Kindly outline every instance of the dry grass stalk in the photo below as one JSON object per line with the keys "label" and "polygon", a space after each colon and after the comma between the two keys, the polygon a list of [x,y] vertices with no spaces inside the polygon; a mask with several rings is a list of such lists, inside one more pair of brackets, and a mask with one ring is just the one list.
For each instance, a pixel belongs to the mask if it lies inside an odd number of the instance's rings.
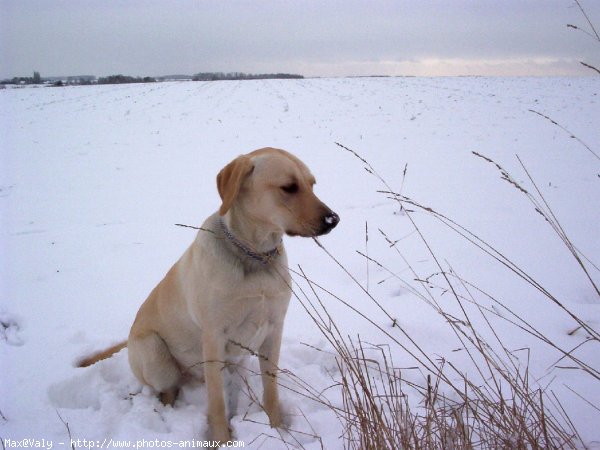
{"label": "dry grass stalk", "polygon": [[[582,15],[585,19],[590,30],[590,31],[584,29],[578,26],[571,24],[567,24],[567,28],[570,28],[575,30],[580,31],[590,37],[594,40],[600,43],[600,36],[585,10],[581,4],[579,0],[575,0],[575,3],[580,11]],[[591,69],[595,71],[600,74],[600,69],[593,66],[582,61],[580,61],[580,64],[587,68]]]}
{"label": "dry grass stalk", "polygon": [[[398,202],[438,266],[439,272],[425,277],[419,275],[397,248],[396,243],[380,230],[390,247],[396,250],[413,275],[416,286],[403,281],[405,287],[436,310],[451,328],[467,353],[477,376],[467,375],[466,368],[459,368],[449,361],[432,359],[416,340],[411,337],[382,305],[320,242],[316,242],[350,277],[356,285],[391,321],[392,327],[383,327],[357,310],[349,303],[308,279],[302,270],[294,272],[308,283],[312,296],[297,288],[302,294],[301,302],[335,350],[339,371],[339,385],[343,394],[343,406],[333,408],[344,426],[345,448],[357,449],[414,448],[419,449],[574,448],[580,437],[555,395],[545,387],[536,387],[529,373],[529,349],[508,350],[491,319],[499,318],[523,330],[555,349],[579,369],[600,380],[600,369],[576,357],[573,349],[563,349],[498,300],[469,283],[447,264],[441,264],[411,215],[420,211],[432,216],[503,265],[557,305],[588,333],[589,339],[578,345],[600,341],[598,332],[574,314],[532,277],[487,242],[449,218],[402,195],[394,193],[369,163],[353,151],[339,144],[366,164],[365,169],[379,179],[387,189],[383,193]],[[360,315],[390,339],[390,344],[399,348],[412,358],[423,377],[422,383],[409,382],[403,375],[407,370],[394,367],[390,350],[343,336],[321,299],[321,295],[332,297]],[[537,212],[542,215],[569,249],[582,269],[586,270],[585,259],[572,244],[532,178],[528,175],[541,201],[532,195],[499,165],[490,159],[476,154],[500,169],[503,178],[531,200]],[[434,288],[442,295],[449,294],[459,307],[460,315],[450,314],[440,306]],[[363,254],[365,258],[383,268],[393,277],[401,278],[371,256]],[[482,295],[496,305],[491,308],[480,305],[476,299]],[[472,314],[478,314],[482,320],[472,321]],[[527,356],[522,362],[518,352]],[[596,288],[594,281],[589,275],[590,282]]]}

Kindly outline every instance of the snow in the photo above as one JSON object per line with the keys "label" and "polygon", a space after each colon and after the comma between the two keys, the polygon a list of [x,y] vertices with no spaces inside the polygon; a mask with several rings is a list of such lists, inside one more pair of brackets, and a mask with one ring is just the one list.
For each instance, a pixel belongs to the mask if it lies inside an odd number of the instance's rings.
{"label": "snow", "polygon": [[[341,218],[338,227],[319,241],[433,358],[443,357],[469,370],[468,357],[444,320],[411,289],[422,289],[396,247],[422,279],[440,270],[403,211],[383,192],[389,188],[364,170],[364,164],[336,141],[364,157],[393,190],[428,206],[474,232],[525,270],[593,328],[600,330],[600,299],[568,251],[522,193],[501,178],[499,171],[472,151],[493,159],[529,191],[534,190],[515,154],[520,157],[576,247],[598,267],[600,252],[600,162],[572,134],[600,153],[600,78],[373,78],[192,82],[128,85],[6,89],[0,92],[1,160],[0,187],[0,287],[0,436],[5,439],[37,438],[69,445],[66,422],[74,439],[170,440],[203,439],[206,434],[206,391],[202,384],[187,385],[173,408],[162,406],[149,389],[141,386],[129,370],[126,349],[107,360],[85,369],[75,368],[77,359],[125,339],[139,305],[194,238],[194,231],[174,224],[198,225],[220,205],[214,177],[235,156],[265,146],[284,148],[303,159],[317,178],[316,192]],[[563,348],[571,350],[587,339],[572,319],[510,271],[423,212],[410,213],[441,263],[505,304]],[[571,365],[556,350],[500,319],[494,325],[509,350],[528,349],[531,379],[555,393],[588,445],[600,447],[600,413],[575,393],[600,406],[600,383],[580,370],[560,368]],[[329,344],[300,304],[311,289],[295,274],[296,288],[287,316],[280,365],[337,405],[342,405],[338,387],[332,387],[340,374]],[[291,269],[301,267],[312,281],[343,299],[405,343],[390,319],[312,239],[285,238]],[[293,431],[283,437],[306,449],[341,448],[342,426],[330,408],[284,388],[281,394]],[[242,391],[231,422],[236,437],[252,448],[282,448],[283,444],[247,391],[261,395],[260,379],[250,375],[247,387],[232,375],[230,391]],[[390,339],[332,296],[321,297],[343,334],[375,344],[388,344]],[[577,348],[576,355],[596,368],[600,366],[598,343],[591,341]],[[394,362],[399,368],[416,365],[406,351],[394,347]],[[438,295],[438,302],[451,313],[458,309],[449,296]],[[529,110],[540,112],[568,129],[569,133]],[[390,270],[368,261],[356,251],[364,252]],[[600,281],[598,270],[586,263],[597,285]],[[478,301],[490,308],[492,300],[476,293]],[[423,374],[407,372],[406,376],[422,382]],[[391,249],[381,232],[398,243]]]}

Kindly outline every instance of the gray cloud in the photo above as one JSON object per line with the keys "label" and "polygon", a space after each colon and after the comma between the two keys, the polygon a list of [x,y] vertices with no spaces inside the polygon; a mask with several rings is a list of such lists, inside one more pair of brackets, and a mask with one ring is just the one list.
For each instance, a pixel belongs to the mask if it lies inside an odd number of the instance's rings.
{"label": "gray cloud", "polygon": [[[582,33],[566,28],[567,22],[585,27],[585,21],[571,0],[553,0],[353,1],[297,1],[281,0],[259,1],[139,1],[92,0],[84,2],[29,0],[1,0],[0,5],[0,76],[29,75],[36,69],[44,75],[125,73],[131,75],[153,75],[207,71],[276,71],[299,72],[307,75],[413,74],[537,74],[588,73],[576,61],[583,60],[596,64],[600,61],[600,44]],[[591,18],[600,26],[600,1],[581,1]]]}

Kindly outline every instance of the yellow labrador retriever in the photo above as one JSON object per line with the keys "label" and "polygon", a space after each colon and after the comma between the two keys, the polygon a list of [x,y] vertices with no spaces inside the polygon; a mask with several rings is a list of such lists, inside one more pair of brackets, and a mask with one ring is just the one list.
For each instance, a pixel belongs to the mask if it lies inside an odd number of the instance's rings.
{"label": "yellow labrador retriever", "polygon": [[138,311],[127,341],[82,361],[79,366],[88,366],[127,346],[131,368],[141,382],[154,388],[165,404],[173,404],[184,375],[191,375],[206,380],[208,396],[208,421],[212,440],[228,441],[231,437],[225,406],[223,370],[229,359],[250,352],[258,355],[263,385],[263,406],[273,427],[282,426],[282,420],[278,397],[277,373],[284,318],[291,295],[290,279],[282,235],[311,237],[327,233],[339,223],[339,217],[313,194],[315,179],[303,162],[285,150],[264,148],[236,158],[220,171],[217,177],[217,187],[222,200],[221,208],[205,221],[194,242],[151,293]]}

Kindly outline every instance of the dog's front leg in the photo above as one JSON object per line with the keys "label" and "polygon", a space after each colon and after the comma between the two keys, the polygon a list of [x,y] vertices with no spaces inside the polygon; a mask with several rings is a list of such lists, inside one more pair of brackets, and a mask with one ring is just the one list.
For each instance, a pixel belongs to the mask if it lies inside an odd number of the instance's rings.
{"label": "dog's front leg", "polygon": [[278,383],[277,379],[280,350],[282,335],[282,326],[277,326],[275,330],[268,336],[260,348],[259,353],[259,357],[262,381],[263,385],[263,407],[269,418],[271,427],[280,427],[283,425],[278,392]]}
{"label": "dog's front leg", "polygon": [[224,355],[224,343],[218,338],[210,333],[203,333],[203,346],[205,369],[205,378],[208,396],[208,419],[210,439],[220,441],[223,443],[231,439],[231,435],[226,417],[223,376],[223,370],[225,366]]}

